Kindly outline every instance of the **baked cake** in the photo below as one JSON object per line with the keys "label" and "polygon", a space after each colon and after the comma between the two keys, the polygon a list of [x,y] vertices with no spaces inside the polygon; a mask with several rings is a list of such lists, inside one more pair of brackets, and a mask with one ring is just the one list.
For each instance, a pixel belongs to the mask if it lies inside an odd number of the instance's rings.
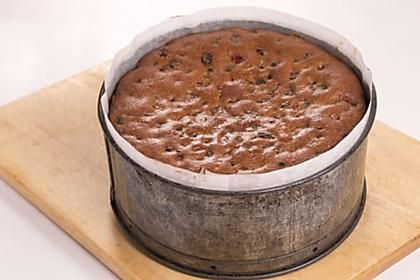
{"label": "baked cake", "polygon": [[362,117],[366,109],[366,105],[361,84],[350,68],[332,54],[296,35],[288,35],[263,29],[230,28],[212,32],[198,33],[176,39],[150,52],[139,60],[136,67],[121,78],[113,95],[110,108],[110,119],[117,131],[139,151],[146,156],[174,166],[196,172],[208,172],[228,174],[258,173],[267,172],[298,164],[330,149],[349,133]]}

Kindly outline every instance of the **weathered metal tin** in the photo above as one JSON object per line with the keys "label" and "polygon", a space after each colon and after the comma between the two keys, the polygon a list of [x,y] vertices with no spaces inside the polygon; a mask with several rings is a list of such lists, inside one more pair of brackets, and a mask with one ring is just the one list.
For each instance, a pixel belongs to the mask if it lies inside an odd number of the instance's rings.
{"label": "weathered metal tin", "polygon": [[[370,97],[366,97],[371,104],[370,115],[361,135],[349,151],[342,155],[337,161],[314,174],[292,183],[264,189],[241,191],[223,191],[185,186],[168,180],[148,171],[131,159],[114,141],[105,123],[105,117],[102,107],[98,106],[99,119],[105,136],[111,179],[111,205],[118,219],[139,246],[141,250],[158,261],[178,270],[199,276],[215,278],[242,278],[246,279],[259,278],[289,272],[313,262],[328,253],[344,240],[355,226],[362,213],[366,195],[364,179],[367,137],[373,123],[376,111],[376,94],[374,86]],[[349,61],[342,59],[359,74],[357,70]],[[102,85],[100,97],[105,93]]]}

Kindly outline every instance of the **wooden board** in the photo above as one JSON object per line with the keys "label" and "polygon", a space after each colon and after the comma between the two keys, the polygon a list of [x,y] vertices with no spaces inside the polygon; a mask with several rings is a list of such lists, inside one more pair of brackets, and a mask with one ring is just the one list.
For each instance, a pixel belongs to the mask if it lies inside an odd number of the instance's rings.
{"label": "wooden board", "polygon": [[[104,143],[96,114],[96,105],[99,88],[109,64],[104,64],[46,88],[15,102],[0,108],[0,175],[21,194],[43,212],[120,277],[124,279],[189,279],[193,278],[160,265],[136,250],[125,238],[112,213],[109,203],[109,182]],[[283,279],[369,279],[420,246],[420,143],[377,121],[370,137],[367,167],[368,196],[367,205],[360,222],[348,239],[331,254],[307,268],[277,278]]]}

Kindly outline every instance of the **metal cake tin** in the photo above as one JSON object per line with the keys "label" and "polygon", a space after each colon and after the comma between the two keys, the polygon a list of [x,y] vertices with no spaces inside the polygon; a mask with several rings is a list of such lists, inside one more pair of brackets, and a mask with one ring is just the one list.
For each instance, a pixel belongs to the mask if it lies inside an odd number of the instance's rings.
{"label": "metal cake tin", "polygon": [[[277,275],[298,269],[317,260],[330,252],[348,236],[357,223],[362,213],[366,197],[365,166],[368,135],[374,121],[376,110],[376,92],[373,86],[369,96],[366,92],[366,100],[370,105],[366,123],[360,135],[354,142],[350,148],[331,164],[324,166],[317,172],[295,181],[265,188],[237,190],[221,190],[191,186],[175,182],[148,170],[129,156],[116,142],[106,123],[107,116],[99,101],[98,110],[99,120],[104,134],[111,181],[111,204],[117,218],[141,250],[156,260],[174,269],[200,277],[231,279],[252,279]],[[246,21],[246,26],[274,29],[285,33],[296,33],[316,43],[343,60],[361,78],[361,74],[355,65],[333,47],[317,39],[283,27],[260,22]],[[238,26],[243,26],[243,21],[213,22],[215,27]],[[100,101],[105,92],[105,88],[103,83],[99,97]],[[363,84],[365,91],[368,91],[367,85]]]}

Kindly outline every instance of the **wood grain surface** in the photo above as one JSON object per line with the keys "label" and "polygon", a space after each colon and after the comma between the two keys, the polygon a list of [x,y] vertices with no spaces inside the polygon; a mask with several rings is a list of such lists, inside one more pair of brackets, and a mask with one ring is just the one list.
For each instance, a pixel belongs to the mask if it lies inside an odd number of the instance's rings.
{"label": "wood grain surface", "polygon": [[[103,138],[96,114],[97,98],[101,83],[109,64],[105,63],[55,84],[0,108],[0,176],[102,262],[123,279],[166,279],[170,280],[194,278],[162,266],[136,250],[127,239],[114,217],[109,204],[109,179]],[[377,121],[370,136],[368,153],[367,170],[368,195],[366,208],[357,227],[347,240],[328,256],[305,268],[275,279],[370,279],[420,246],[420,143],[413,139]]]}

